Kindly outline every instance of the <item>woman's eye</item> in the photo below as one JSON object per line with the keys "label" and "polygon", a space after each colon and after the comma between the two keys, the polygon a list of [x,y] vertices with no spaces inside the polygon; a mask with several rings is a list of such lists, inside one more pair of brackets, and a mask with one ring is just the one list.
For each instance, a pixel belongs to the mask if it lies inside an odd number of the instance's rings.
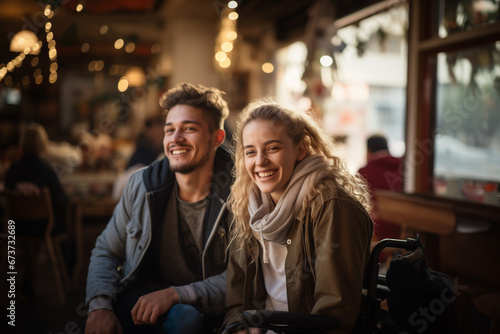
{"label": "woman's eye", "polygon": [[269,149],[267,150],[271,151],[275,151],[279,150],[279,147],[269,147]]}
{"label": "woman's eye", "polygon": [[254,151],[246,151],[245,154],[247,156],[254,154]]}

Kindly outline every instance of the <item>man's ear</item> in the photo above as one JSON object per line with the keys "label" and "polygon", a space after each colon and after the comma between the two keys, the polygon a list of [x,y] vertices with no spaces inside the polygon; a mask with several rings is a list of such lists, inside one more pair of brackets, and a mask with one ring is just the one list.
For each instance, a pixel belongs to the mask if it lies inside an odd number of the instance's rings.
{"label": "man's ear", "polygon": [[224,130],[222,129],[218,129],[214,132],[216,132],[215,137],[215,143],[216,147],[220,146],[224,142],[225,138],[226,135]]}

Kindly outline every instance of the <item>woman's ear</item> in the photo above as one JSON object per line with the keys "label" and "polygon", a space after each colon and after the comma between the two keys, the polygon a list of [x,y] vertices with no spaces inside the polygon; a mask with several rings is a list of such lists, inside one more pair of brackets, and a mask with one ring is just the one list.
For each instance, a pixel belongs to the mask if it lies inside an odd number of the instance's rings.
{"label": "woman's ear", "polygon": [[216,147],[219,147],[224,142],[225,138],[225,131],[222,129],[218,129],[216,130],[215,139],[215,143]]}
{"label": "woman's ear", "polygon": [[298,150],[299,148],[299,150],[297,158],[297,161],[302,161],[307,155],[307,150],[305,146],[304,140],[302,140],[299,144]]}

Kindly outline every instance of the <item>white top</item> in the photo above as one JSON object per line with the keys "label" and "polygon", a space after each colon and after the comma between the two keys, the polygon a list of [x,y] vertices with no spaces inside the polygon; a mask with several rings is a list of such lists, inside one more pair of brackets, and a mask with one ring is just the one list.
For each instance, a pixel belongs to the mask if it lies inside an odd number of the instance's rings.
{"label": "white top", "polygon": [[284,245],[279,245],[265,241],[268,251],[269,259],[269,263],[262,263],[262,267],[265,286],[268,295],[266,301],[265,310],[288,311],[288,307],[286,286],[285,263],[287,255],[287,247]]}

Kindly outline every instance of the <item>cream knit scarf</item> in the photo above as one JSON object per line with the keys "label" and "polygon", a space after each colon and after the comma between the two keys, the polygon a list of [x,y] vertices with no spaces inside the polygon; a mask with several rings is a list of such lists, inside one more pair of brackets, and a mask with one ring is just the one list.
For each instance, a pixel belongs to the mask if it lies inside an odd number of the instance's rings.
{"label": "cream knit scarf", "polygon": [[308,193],[323,180],[331,177],[326,168],[324,160],[319,155],[314,155],[305,158],[296,166],[286,189],[275,207],[273,202],[269,194],[261,193],[258,187],[254,183],[250,191],[248,210],[250,215],[250,226],[261,243],[263,248],[263,259],[264,263],[268,263],[268,258],[266,242],[268,241],[276,244],[283,245],[287,234],[290,228],[292,223],[298,216]]}

